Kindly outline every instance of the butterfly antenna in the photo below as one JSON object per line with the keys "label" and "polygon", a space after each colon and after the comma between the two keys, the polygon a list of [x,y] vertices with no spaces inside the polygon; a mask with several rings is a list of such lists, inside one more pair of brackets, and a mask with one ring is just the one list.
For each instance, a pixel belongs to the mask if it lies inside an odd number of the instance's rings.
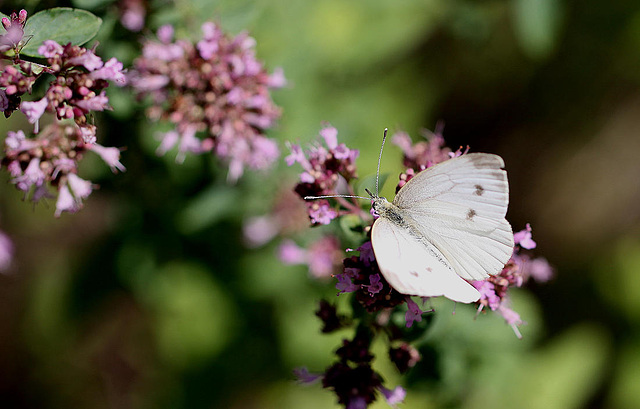
{"label": "butterfly antenna", "polygon": [[304,200],[311,200],[329,198],[343,197],[344,198],[358,198],[362,199],[369,200],[370,198],[354,195],[323,195],[321,196],[306,196],[305,195]]}
{"label": "butterfly antenna", "polygon": [[384,131],[383,138],[380,151],[376,175],[376,198],[379,194],[379,174],[382,154],[388,130],[388,128],[385,128]]}

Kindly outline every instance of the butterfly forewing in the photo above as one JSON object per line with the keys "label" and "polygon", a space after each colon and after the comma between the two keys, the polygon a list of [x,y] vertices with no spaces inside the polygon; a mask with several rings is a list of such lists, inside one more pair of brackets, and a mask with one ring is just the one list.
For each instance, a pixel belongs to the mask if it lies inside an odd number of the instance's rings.
{"label": "butterfly forewing", "polygon": [[388,219],[380,218],[374,223],[371,238],[374,251],[378,265],[385,278],[394,289],[404,294],[430,297],[443,295],[448,298],[457,301],[467,303],[477,301],[480,296],[479,292],[456,274],[453,268],[436,248],[429,243],[418,240],[406,229],[395,224]]}
{"label": "butterfly forewing", "polygon": [[413,177],[398,193],[393,203],[412,219],[415,227],[423,237],[443,254],[458,275],[466,279],[479,280],[500,272],[513,253],[513,236],[511,226],[505,219],[508,203],[508,185],[506,173],[502,168],[505,164],[498,155],[475,153],[456,157],[429,168]]}

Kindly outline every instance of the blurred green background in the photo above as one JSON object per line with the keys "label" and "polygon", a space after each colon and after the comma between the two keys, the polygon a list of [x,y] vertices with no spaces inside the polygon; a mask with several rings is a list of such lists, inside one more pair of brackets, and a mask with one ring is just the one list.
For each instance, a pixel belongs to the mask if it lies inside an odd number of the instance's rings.
{"label": "blurred green background", "polygon": [[[163,23],[175,23],[178,35],[197,38],[201,22],[212,19],[234,34],[246,28],[257,41],[258,55],[270,69],[282,66],[290,86],[273,94],[283,111],[280,123],[269,135],[281,142],[312,142],[324,120],[339,128],[339,139],[362,152],[358,162],[360,177],[373,175],[383,127],[407,130],[417,141],[422,128],[433,129],[439,119],[445,122],[444,134],[449,146],[496,153],[504,157],[512,188],[508,218],[517,231],[530,221],[538,249],[558,270],[554,281],[513,292],[514,307],[526,322],[521,340],[493,313],[473,320],[474,310],[460,305],[451,317],[451,303],[441,303],[423,351],[424,359],[408,378],[399,377],[384,357],[384,344],[373,346],[379,355],[376,364],[391,386],[402,382],[410,390],[403,408],[637,408],[640,401],[640,159],[640,3],[633,0],[596,1],[522,0],[356,0],[150,1],[147,28],[154,30]],[[114,176],[98,159],[86,157],[80,176],[100,185],[80,213],[53,218],[53,202],[32,207],[10,183],[0,184],[0,227],[15,240],[17,254],[11,271],[0,277],[0,408],[336,408],[334,396],[318,386],[303,387],[294,383],[291,368],[304,365],[317,372],[325,368],[346,332],[325,336],[313,313],[321,296],[336,300],[332,283],[312,281],[304,267],[282,266],[276,256],[277,242],[253,250],[245,245],[241,228],[248,217],[268,213],[296,182],[296,171],[281,164],[269,174],[249,174],[234,186],[227,186],[224,166],[209,157],[189,157],[182,166],[154,155],[156,126],[150,126],[127,90],[108,89],[114,111],[99,118],[99,143],[126,148],[122,160],[128,172]],[[79,0],[72,2],[31,1],[2,3],[2,13],[26,6],[30,12],[59,5],[86,8],[103,18],[98,55],[117,56],[129,66],[139,49],[141,35],[126,31],[118,21],[118,1]],[[399,148],[389,144],[383,158],[382,168],[393,176],[401,171]],[[1,124],[3,132],[29,127],[20,112]],[[303,244],[310,231],[302,230],[296,238]],[[391,197],[394,183],[388,183],[384,191]],[[348,308],[346,297],[339,298],[340,308]]]}

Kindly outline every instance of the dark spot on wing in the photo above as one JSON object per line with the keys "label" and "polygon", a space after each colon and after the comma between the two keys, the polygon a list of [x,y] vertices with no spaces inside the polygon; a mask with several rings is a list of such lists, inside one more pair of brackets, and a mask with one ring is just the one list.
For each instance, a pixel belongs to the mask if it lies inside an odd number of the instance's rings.
{"label": "dark spot on wing", "polygon": [[480,185],[476,185],[474,186],[476,190],[475,190],[474,194],[479,196],[483,195],[484,191],[484,188]]}
{"label": "dark spot on wing", "polygon": [[426,269],[428,272],[432,272],[432,268],[431,267],[427,267]]}
{"label": "dark spot on wing", "polygon": [[472,221],[474,216],[476,216],[477,213],[476,212],[474,209],[469,209],[468,213],[467,214],[467,220],[468,220]]}
{"label": "dark spot on wing", "polygon": [[415,277],[418,277],[418,273],[414,271],[411,271],[410,274]]}

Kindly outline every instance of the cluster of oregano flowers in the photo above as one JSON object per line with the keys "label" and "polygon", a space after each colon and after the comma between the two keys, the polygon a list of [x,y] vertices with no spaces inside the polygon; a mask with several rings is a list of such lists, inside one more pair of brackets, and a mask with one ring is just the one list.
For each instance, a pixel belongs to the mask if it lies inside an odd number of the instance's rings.
{"label": "cluster of oregano flowers", "polygon": [[151,120],[171,123],[175,128],[162,134],[158,154],[163,154],[174,147],[178,149],[177,161],[183,161],[187,153],[196,154],[211,152],[229,165],[228,179],[235,182],[247,167],[256,170],[268,169],[280,155],[276,142],[266,137],[265,132],[273,127],[281,112],[270,97],[270,89],[282,87],[287,83],[280,69],[269,75],[263,65],[256,57],[255,40],[245,32],[233,37],[228,35],[216,24],[209,22],[202,25],[202,38],[195,43],[182,39],[174,40],[174,28],[168,25],[161,27],[157,33],[157,39],[146,39],[143,45],[142,56],[136,59],[129,77],[132,87],[140,97],[147,97],[153,102],[146,112]]}
{"label": "cluster of oregano flowers", "polygon": [[[396,312],[404,312],[405,327],[410,328],[434,310],[420,306],[428,305],[428,297],[412,297],[399,293],[390,286],[379,271],[371,243],[370,234],[375,215],[363,210],[357,198],[338,197],[305,202],[309,222],[314,226],[328,224],[341,217],[357,215],[361,220],[362,241],[357,249],[346,251],[358,253],[343,258],[341,266],[336,261],[343,247],[337,235],[324,236],[305,251],[290,240],[284,241],[280,248],[280,258],[287,264],[307,264],[313,276],[335,277],[338,294],[352,293],[355,301],[353,317],[338,313],[335,305],[325,300],[321,300],[317,315],[323,321],[323,332],[332,332],[348,326],[356,328],[354,338],[343,340],[343,345],[336,352],[337,361],[323,372],[313,374],[302,368],[295,373],[302,383],[322,382],[323,387],[332,390],[341,404],[348,408],[365,408],[381,394],[391,406],[403,400],[405,392],[400,386],[391,389],[385,388],[382,376],[370,367],[374,357],[369,346],[377,335],[388,337],[388,356],[400,373],[407,372],[421,360],[420,352],[402,337],[403,331],[391,317]],[[353,181],[357,178],[355,162],[358,153],[337,142],[337,129],[326,125],[319,133],[325,144],[317,143],[305,151],[298,145],[289,145],[290,155],[285,158],[289,166],[298,163],[302,168],[299,181],[293,190],[301,197],[343,194],[354,195]],[[553,271],[545,259],[533,257],[530,251],[536,247],[529,224],[524,229],[514,234],[515,249],[512,256],[501,272],[484,280],[470,282],[482,295],[476,303],[478,314],[488,311],[499,313],[518,337],[522,336],[518,327],[524,323],[519,314],[510,308],[508,288],[523,286],[530,278],[543,283],[551,278]],[[396,192],[420,171],[451,158],[466,154],[469,149],[453,151],[447,147],[440,131],[425,134],[425,139],[415,144],[405,132],[396,132],[391,141],[402,149],[404,170],[398,178]]]}
{"label": "cluster of oregano flowers", "polygon": [[[112,83],[124,86],[125,79],[122,63],[113,58],[105,62],[96,54],[96,50],[69,44],[62,45],[53,40],[45,40],[37,51],[45,60],[46,64],[36,64],[21,57],[20,52],[27,39],[23,38],[28,13],[23,10],[2,21],[6,33],[0,39],[3,46],[2,72],[0,76],[0,107],[8,118],[18,109],[33,126],[32,130],[9,131],[4,141],[3,168],[9,172],[12,184],[24,194],[24,198],[36,203],[44,199],[56,199],[55,215],[79,210],[95,186],[78,175],[78,166],[86,152],[92,152],[99,155],[113,171],[124,171],[125,167],[120,162],[120,152],[118,148],[106,147],[97,143],[97,128],[93,123],[94,113],[110,109],[105,89]],[[32,88],[35,81],[49,81],[47,89],[39,99],[33,99]],[[45,113],[51,114],[53,121],[41,129],[39,125]]]}

